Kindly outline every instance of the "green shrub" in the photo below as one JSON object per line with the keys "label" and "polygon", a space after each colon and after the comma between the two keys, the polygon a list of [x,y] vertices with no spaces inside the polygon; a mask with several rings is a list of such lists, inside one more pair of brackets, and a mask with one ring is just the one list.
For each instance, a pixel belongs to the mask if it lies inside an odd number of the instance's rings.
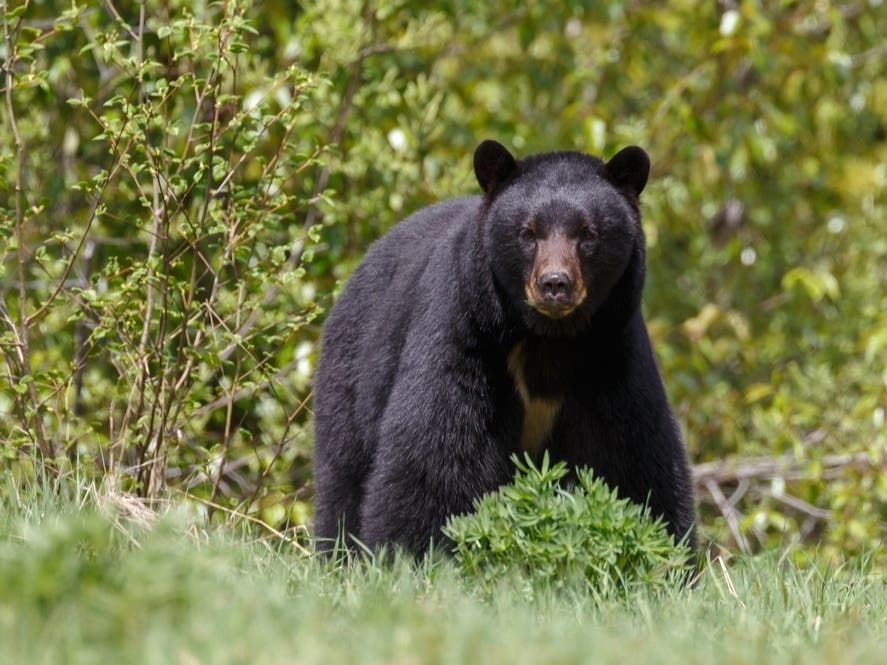
{"label": "green shrub", "polygon": [[640,588],[655,590],[673,585],[687,570],[690,552],[685,545],[675,543],[660,519],[653,520],[647,508],[623,499],[588,469],[577,470],[576,485],[567,488],[562,481],[569,472],[563,462],[550,465],[547,453],[538,468],[528,457],[524,463],[514,457],[517,470],[514,482],[477,501],[475,513],[451,518],[443,531],[454,541],[456,558],[463,573],[480,580],[487,591],[503,578],[518,577],[530,591],[584,583],[594,593],[604,596]]}
{"label": "green shrub", "polygon": [[322,309],[307,276],[320,232],[311,212],[323,195],[304,174],[315,169],[326,142],[315,133],[316,115],[305,110],[316,91],[317,79],[295,64],[278,61],[252,25],[257,12],[251,2],[226,3],[148,2],[121,8],[121,15],[75,3],[41,32],[31,26],[45,9],[30,6],[27,22],[3,11],[7,96],[0,133],[0,236],[14,242],[0,242],[0,351],[0,455],[23,480],[43,470],[58,476],[73,464],[79,473],[110,478],[125,490],[156,498],[175,484],[205,504],[252,515],[273,524],[304,520],[307,504],[292,500],[289,470],[304,454],[305,400],[311,323]]}

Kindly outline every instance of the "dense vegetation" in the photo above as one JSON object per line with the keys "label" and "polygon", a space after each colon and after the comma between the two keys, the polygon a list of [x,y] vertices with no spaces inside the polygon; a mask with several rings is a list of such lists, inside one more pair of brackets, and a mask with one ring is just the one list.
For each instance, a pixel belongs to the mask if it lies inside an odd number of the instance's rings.
{"label": "dense vegetation", "polygon": [[159,519],[131,496],[97,498],[75,493],[62,501],[41,499],[25,491],[16,504],[0,500],[0,663],[214,663],[460,663],[618,663],[705,664],[716,662],[756,665],[851,663],[882,663],[887,641],[887,586],[868,560],[836,569],[826,566],[802,570],[771,554],[706,567],[693,590],[677,588],[596,602],[586,588],[569,587],[528,600],[518,580],[504,576],[490,596],[479,594],[448,560],[429,560],[417,567],[403,560],[384,568],[365,561],[346,569],[329,566],[276,539],[255,541],[234,527],[182,533],[193,519],[179,508]]}
{"label": "dense vegetation", "polygon": [[[874,0],[835,2],[566,2],[555,12],[541,3],[328,0],[249,2],[23,0],[0,5],[0,89],[0,465],[15,481],[3,493],[37,478],[78,476],[156,500],[175,491],[218,516],[232,511],[280,530],[310,521],[310,379],[323,312],[371,240],[408,212],[442,197],[475,192],[469,157],[478,140],[493,136],[519,154],[558,147],[609,155],[629,142],[643,145],[654,158],[653,180],[643,199],[649,268],[645,308],[666,380],[695,462],[718,464],[698,468],[705,533],[735,549],[810,544],[827,557],[876,550],[884,540],[887,509],[885,410],[887,406],[887,199],[887,51],[884,46],[887,4]],[[746,649],[741,624],[720,627]],[[441,630],[425,616],[424,631]]]}

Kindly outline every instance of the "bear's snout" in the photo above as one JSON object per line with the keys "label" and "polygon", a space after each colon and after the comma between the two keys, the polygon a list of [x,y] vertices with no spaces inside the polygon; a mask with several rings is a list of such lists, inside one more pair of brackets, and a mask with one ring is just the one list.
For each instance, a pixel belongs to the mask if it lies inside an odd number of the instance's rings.
{"label": "bear's snout", "polygon": [[551,319],[559,319],[568,316],[582,303],[586,295],[581,273],[575,242],[564,233],[559,231],[537,242],[533,265],[525,289],[528,304],[538,312]]}
{"label": "bear's snout", "polygon": [[547,302],[558,305],[563,305],[570,304],[572,299],[573,281],[567,273],[563,272],[549,272],[539,276],[537,280],[537,287],[543,298]]}

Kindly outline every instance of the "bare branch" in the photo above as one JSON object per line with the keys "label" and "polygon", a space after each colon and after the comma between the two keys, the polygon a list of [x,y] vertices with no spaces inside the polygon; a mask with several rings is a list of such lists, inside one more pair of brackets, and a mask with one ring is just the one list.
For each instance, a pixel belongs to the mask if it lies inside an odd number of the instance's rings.
{"label": "bare branch", "polygon": [[735,541],[743,553],[750,553],[750,549],[748,543],[741,530],[738,523],[739,514],[735,507],[730,504],[721,490],[717,483],[710,479],[705,481],[704,485],[714,500],[725,519]]}
{"label": "bare branch", "polygon": [[[737,546],[744,552],[750,552],[749,544],[739,524],[740,513],[735,507],[747,494],[756,499],[764,497],[777,501],[803,517],[802,533],[812,533],[817,523],[833,521],[833,514],[830,510],[816,506],[783,491],[776,491],[770,487],[770,481],[779,480],[829,479],[838,477],[853,469],[880,472],[887,471],[887,458],[879,458],[864,452],[858,453],[827,455],[816,461],[818,466],[816,470],[810,468],[810,460],[799,460],[793,455],[726,460],[695,465],[692,470],[697,490],[704,499],[707,494],[723,516]],[[763,540],[763,532],[752,525],[750,530]],[[736,486],[728,499],[725,495],[725,488]],[[817,431],[810,436],[815,439],[821,437],[821,433]]]}
{"label": "bare branch", "polygon": [[[811,460],[799,460],[793,455],[784,455],[777,457],[766,457],[744,458],[697,464],[692,469],[694,481],[699,485],[703,485],[708,481],[713,481],[719,484],[730,482],[737,482],[743,479],[770,480],[778,478],[789,480],[811,478],[815,474],[808,468]],[[879,460],[865,452],[856,453],[827,455],[817,461],[821,469],[818,475],[823,478],[832,478],[850,469],[878,468],[887,471],[887,457]]]}

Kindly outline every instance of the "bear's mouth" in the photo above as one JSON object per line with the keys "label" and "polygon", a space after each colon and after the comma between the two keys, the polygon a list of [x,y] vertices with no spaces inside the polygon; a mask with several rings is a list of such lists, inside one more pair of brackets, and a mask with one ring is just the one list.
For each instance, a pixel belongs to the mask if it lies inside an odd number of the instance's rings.
{"label": "bear's mouth", "polygon": [[572,314],[578,305],[570,304],[560,304],[543,302],[537,303],[528,300],[528,304],[537,312],[548,318],[557,320],[565,318]]}
{"label": "bear's mouth", "polygon": [[540,292],[532,283],[525,286],[526,303],[535,311],[549,319],[560,320],[569,317],[584,302],[587,292],[582,284],[578,290],[572,290],[568,293],[553,294]]}

